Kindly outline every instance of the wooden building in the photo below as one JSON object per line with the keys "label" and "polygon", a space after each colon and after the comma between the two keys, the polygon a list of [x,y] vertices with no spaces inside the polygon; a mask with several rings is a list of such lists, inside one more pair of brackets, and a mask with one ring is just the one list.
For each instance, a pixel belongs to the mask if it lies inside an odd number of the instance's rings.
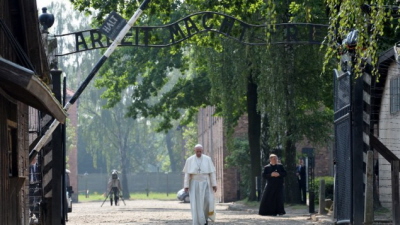
{"label": "wooden building", "polygon": [[66,114],[59,102],[55,99],[50,87],[52,80],[46,55],[42,43],[42,38],[39,25],[37,8],[35,0],[0,0],[0,201],[0,220],[2,225],[22,225],[29,224],[28,192],[29,156],[33,140],[29,141],[29,123],[30,109],[36,110],[42,114],[48,114],[64,124]]}
{"label": "wooden building", "polygon": [[[399,189],[398,185],[400,181],[394,181],[395,176],[391,173],[394,171],[394,162],[398,161],[400,157],[400,144],[399,140],[400,120],[400,73],[398,57],[400,50],[398,46],[393,47],[384,52],[379,58],[379,78],[373,83],[372,90],[371,99],[373,107],[371,114],[371,124],[373,124],[374,131],[374,135],[380,140],[382,144],[392,156],[390,160],[385,154],[378,154],[375,150],[375,159],[374,163],[375,167],[375,172],[378,177],[377,181],[377,185],[380,203],[385,207],[394,210],[395,204],[398,208],[399,200],[399,196],[393,193],[395,189]],[[397,214],[397,220],[399,220],[400,216]]]}

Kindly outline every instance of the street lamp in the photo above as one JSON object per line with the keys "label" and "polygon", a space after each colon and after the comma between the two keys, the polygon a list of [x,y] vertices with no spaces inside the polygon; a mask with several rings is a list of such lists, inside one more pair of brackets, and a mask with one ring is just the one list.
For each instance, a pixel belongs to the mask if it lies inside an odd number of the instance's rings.
{"label": "street lamp", "polygon": [[47,13],[47,8],[45,7],[42,8],[42,13],[39,17],[39,21],[42,26],[42,32],[48,34],[48,28],[50,28],[54,23],[54,15],[52,14]]}

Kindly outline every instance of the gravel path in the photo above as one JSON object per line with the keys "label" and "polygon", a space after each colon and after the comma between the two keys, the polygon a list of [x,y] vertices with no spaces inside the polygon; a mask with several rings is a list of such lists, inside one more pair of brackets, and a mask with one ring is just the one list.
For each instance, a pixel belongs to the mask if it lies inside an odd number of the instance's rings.
{"label": "gravel path", "polygon": [[[177,201],[141,200],[125,200],[126,206],[121,202],[120,206],[110,206],[108,202],[104,203],[103,207],[100,207],[103,202],[74,203],[73,208],[73,212],[68,214],[69,218],[67,225],[129,225],[133,224],[138,225],[151,225],[155,224],[164,225],[178,225],[182,224],[191,225],[190,204]],[[288,224],[293,225],[322,224],[333,224],[328,216],[319,216],[311,218],[307,213],[307,209],[296,209],[286,208],[287,214],[283,216],[274,217],[264,216],[259,216],[256,209],[233,203],[225,203],[223,204],[217,204],[217,221],[213,223],[208,223],[211,225],[233,225],[259,225],[264,224],[284,225]]]}

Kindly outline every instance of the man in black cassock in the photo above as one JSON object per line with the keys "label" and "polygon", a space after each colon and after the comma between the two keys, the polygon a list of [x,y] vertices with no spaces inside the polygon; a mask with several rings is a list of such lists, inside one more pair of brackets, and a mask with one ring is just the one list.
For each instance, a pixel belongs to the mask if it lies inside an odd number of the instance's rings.
{"label": "man in black cassock", "polygon": [[259,210],[259,215],[270,215],[268,216],[285,215],[283,196],[283,186],[284,180],[282,179],[286,176],[286,172],[282,164],[277,163],[278,160],[276,154],[271,154],[269,158],[271,163],[264,167],[263,176],[267,181],[262,197]]}

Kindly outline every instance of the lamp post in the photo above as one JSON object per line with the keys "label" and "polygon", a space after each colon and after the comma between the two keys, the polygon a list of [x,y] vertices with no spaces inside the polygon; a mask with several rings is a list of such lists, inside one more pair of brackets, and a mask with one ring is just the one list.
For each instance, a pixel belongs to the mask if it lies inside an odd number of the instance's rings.
{"label": "lamp post", "polygon": [[44,33],[48,34],[48,28],[50,28],[54,23],[54,15],[49,13],[47,13],[47,8],[45,7],[42,8],[42,13],[39,17],[39,21],[42,26],[42,33]]}

